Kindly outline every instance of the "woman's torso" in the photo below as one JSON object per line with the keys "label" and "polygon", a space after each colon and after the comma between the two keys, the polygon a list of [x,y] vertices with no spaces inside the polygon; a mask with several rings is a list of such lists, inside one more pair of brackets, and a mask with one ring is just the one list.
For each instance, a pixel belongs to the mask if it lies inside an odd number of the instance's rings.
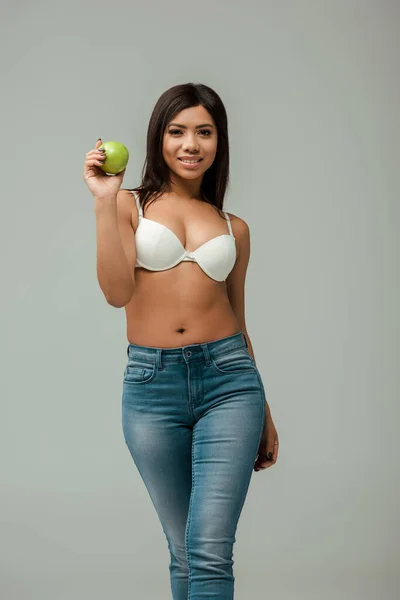
{"label": "woman's torso", "polygon": [[[181,262],[172,268],[162,271],[150,271],[141,267],[135,269],[135,292],[129,304],[125,306],[127,322],[127,338],[130,343],[141,345],[167,348],[211,341],[237,333],[240,329],[235,315],[230,304],[225,281],[216,281],[207,275],[196,262]],[[158,199],[145,207],[145,217],[163,224],[176,235],[187,250],[193,251],[212,238],[228,233],[228,223],[211,204],[197,200],[186,201],[163,195]],[[132,224],[135,234],[139,223],[139,216],[134,196],[132,194]],[[235,229],[235,217],[231,216],[233,236]],[[236,256],[239,251],[236,242]]]}

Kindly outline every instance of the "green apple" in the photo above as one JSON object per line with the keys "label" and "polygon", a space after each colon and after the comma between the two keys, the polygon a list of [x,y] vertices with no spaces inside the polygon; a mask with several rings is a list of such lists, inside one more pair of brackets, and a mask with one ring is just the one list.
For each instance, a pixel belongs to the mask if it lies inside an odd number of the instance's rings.
{"label": "green apple", "polygon": [[103,170],[105,173],[112,174],[119,174],[126,166],[129,159],[129,151],[125,145],[116,141],[107,141],[102,143],[98,150],[104,149],[105,151],[104,158],[105,156],[105,162],[99,168]]}

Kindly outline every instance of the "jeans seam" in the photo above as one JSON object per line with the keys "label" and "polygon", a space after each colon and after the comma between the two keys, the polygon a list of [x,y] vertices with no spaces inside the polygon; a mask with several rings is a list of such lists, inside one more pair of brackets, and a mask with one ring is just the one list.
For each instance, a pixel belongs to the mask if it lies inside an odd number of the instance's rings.
{"label": "jeans seam", "polygon": [[[156,365],[151,366],[153,367],[147,366],[149,367],[142,367],[141,370],[141,380],[139,381],[131,381],[129,380],[128,365],[125,369],[123,378],[123,382],[128,385],[130,384],[135,385],[144,385],[149,384],[153,382],[157,375],[157,369]],[[153,370],[152,374],[150,378],[145,380],[143,378],[146,368],[148,369],[152,368]],[[139,370],[139,367],[135,367],[133,368],[138,368]]]}
{"label": "jeans seam", "polygon": [[195,419],[194,411],[192,406],[191,397],[190,375],[190,367],[187,363],[186,367],[187,369],[187,376],[188,396],[188,406],[189,412],[192,416],[193,419]]}
{"label": "jeans seam", "polygon": [[186,553],[188,568],[188,595],[187,600],[191,600],[191,575],[192,575],[190,559],[189,536],[189,531],[191,523],[192,515],[192,504],[194,492],[195,485],[194,470],[194,462],[195,432],[193,429],[192,444],[191,454],[192,456],[192,485],[190,499],[189,503],[188,516],[185,535]]}
{"label": "jeans seam", "polygon": [[213,357],[210,361],[210,363],[212,367],[217,374],[235,374],[239,375],[249,373],[255,371],[256,371],[255,365],[253,364],[252,366],[236,370],[230,371],[226,371],[222,370],[218,367],[214,361]]}
{"label": "jeans seam", "polygon": [[262,435],[265,423],[266,413],[266,406],[265,408],[266,401],[266,397],[264,388],[260,373],[259,374],[258,368],[256,368],[256,372],[258,380],[259,380],[260,388],[262,399],[262,412],[263,416],[259,434],[259,441],[257,449],[257,452],[256,457],[258,453],[258,448],[261,442]]}

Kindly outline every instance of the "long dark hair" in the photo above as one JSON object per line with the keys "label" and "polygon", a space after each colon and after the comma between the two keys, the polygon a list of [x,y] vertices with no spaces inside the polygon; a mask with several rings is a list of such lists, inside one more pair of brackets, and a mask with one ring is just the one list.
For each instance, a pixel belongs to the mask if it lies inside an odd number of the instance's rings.
{"label": "long dark hair", "polygon": [[218,137],[217,151],[214,162],[204,174],[201,186],[201,194],[204,200],[215,206],[220,211],[223,207],[224,199],[229,182],[229,148],[227,114],[223,103],[217,93],[208,86],[198,83],[186,83],[173,86],[162,94],[154,107],[149,123],[147,133],[147,149],[145,162],[142,171],[142,184],[132,190],[138,193],[143,210],[147,203],[155,200],[168,189],[169,179],[169,169],[163,157],[162,150],[164,132],[167,125],[178,113],[187,108],[201,105],[210,113],[217,127]]}

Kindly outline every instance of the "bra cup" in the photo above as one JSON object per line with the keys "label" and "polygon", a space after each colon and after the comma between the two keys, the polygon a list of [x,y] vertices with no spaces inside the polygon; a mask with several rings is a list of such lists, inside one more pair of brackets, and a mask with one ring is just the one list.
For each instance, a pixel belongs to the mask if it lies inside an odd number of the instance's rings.
{"label": "bra cup", "polygon": [[206,274],[218,281],[224,281],[232,269],[236,261],[236,249],[235,240],[232,236],[228,235],[226,237],[214,239],[205,245],[197,249],[194,254],[197,262]]}
{"label": "bra cup", "polygon": [[145,267],[147,266],[152,270],[163,270],[175,265],[181,260],[185,253],[181,243],[173,232],[158,223],[146,220],[141,222],[140,227],[138,227],[135,236],[136,249],[138,262]]}
{"label": "bra cup", "polygon": [[[137,257],[137,265],[155,271],[160,271],[172,268],[186,258],[187,252],[174,232],[165,226],[155,221],[143,219],[137,229],[135,235],[135,241]],[[231,271],[236,261],[236,247],[235,238],[229,234],[223,234],[205,243],[194,251],[189,253],[194,260],[208,276],[217,281],[224,281]]]}

